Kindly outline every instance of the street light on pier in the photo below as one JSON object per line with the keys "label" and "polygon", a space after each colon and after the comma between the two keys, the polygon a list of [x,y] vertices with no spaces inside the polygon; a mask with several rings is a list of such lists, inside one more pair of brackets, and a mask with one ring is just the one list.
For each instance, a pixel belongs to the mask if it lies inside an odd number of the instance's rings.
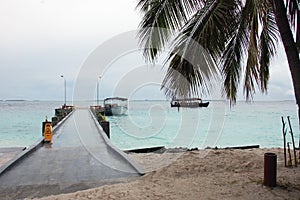
{"label": "street light on pier", "polygon": [[101,76],[99,76],[97,80],[97,106],[99,106],[99,81],[101,78]]}
{"label": "street light on pier", "polygon": [[64,80],[64,105],[66,106],[67,105],[66,102],[66,80],[64,76],[62,74],[61,76]]}

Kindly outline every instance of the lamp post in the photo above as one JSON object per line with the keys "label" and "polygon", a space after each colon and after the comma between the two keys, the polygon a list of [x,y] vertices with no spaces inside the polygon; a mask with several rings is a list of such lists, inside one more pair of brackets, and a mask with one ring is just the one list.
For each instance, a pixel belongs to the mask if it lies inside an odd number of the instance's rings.
{"label": "lamp post", "polygon": [[99,76],[97,80],[97,106],[99,106],[99,81],[101,78],[101,76]]}
{"label": "lamp post", "polygon": [[64,76],[62,74],[61,76],[64,80],[64,104],[66,107],[66,80]]}

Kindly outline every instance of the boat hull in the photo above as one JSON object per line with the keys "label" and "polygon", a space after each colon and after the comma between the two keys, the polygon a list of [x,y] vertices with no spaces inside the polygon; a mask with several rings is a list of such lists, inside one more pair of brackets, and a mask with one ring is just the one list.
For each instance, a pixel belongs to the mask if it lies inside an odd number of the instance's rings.
{"label": "boat hull", "polygon": [[118,106],[116,107],[112,107],[111,109],[112,115],[116,116],[125,115],[127,111],[127,107],[122,106]]}
{"label": "boat hull", "polygon": [[204,107],[208,107],[209,103],[210,102],[206,102],[204,103],[200,103],[194,104],[196,103],[190,104],[179,104],[181,103],[175,104],[171,104],[171,107],[184,107],[191,108]]}

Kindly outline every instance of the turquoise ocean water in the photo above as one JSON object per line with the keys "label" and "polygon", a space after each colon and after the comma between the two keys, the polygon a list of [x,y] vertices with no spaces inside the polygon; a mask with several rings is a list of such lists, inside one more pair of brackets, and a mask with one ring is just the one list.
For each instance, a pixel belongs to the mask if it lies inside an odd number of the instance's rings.
{"label": "turquoise ocean water", "polygon": [[[194,109],[182,108],[170,108],[169,102],[165,101],[130,101],[128,113],[126,116],[116,117],[106,117],[110,121],[111,129],[111,139],[112,143],[121,149],[131,149],[154,146],[183,147],[194,148],[192,147],[204,148],[208,146],[215,147],[215,146],[222,147],[248,145],[254,145],[258,144],[262,147],[282,147],[282,129],[281,116],[290,116],[295,137],[296,146],[298,146],[299,133],[296,104],[292,101],[256,102],[251,103],[239,102],[231,108],[227,102],[217,101],[211,101],[208,108],[198,108]],[[32,101],[24,101],[20,102],[12,101],[0,101],[0,147],[4,147],[29,146],[36,142],[41,136],[41,125],[46,116],[52,117],[54,114],[54,109],[61,106],[62,102]],[[82,102],[78,104],[87,105],[94,104],[92,102]]]}

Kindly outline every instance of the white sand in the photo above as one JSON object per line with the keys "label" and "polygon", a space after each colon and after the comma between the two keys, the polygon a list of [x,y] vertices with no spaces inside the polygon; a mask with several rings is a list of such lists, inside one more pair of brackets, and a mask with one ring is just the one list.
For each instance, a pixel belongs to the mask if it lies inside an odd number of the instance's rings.
{"label": "white sand", "polygon": [[[45,197],[43,199],[53,200],[58,199],[129,199],[127,200],[137,199],[220,199],[300,199],[300,166],[292,168],[284,168],[282,149],[253,149],[251,150],[214,150],[196,151],[181,153],[171,153],[157,154],[153,153],[143,154],[131,154],[131,156],[143,165],[148,173],[136,181],[112,185],[103,186],[98,188],[67,194]],[[277,154],[277,182],[278,186],[272,189],[263,185],[264,161],[264,153],[272,152]]]}

